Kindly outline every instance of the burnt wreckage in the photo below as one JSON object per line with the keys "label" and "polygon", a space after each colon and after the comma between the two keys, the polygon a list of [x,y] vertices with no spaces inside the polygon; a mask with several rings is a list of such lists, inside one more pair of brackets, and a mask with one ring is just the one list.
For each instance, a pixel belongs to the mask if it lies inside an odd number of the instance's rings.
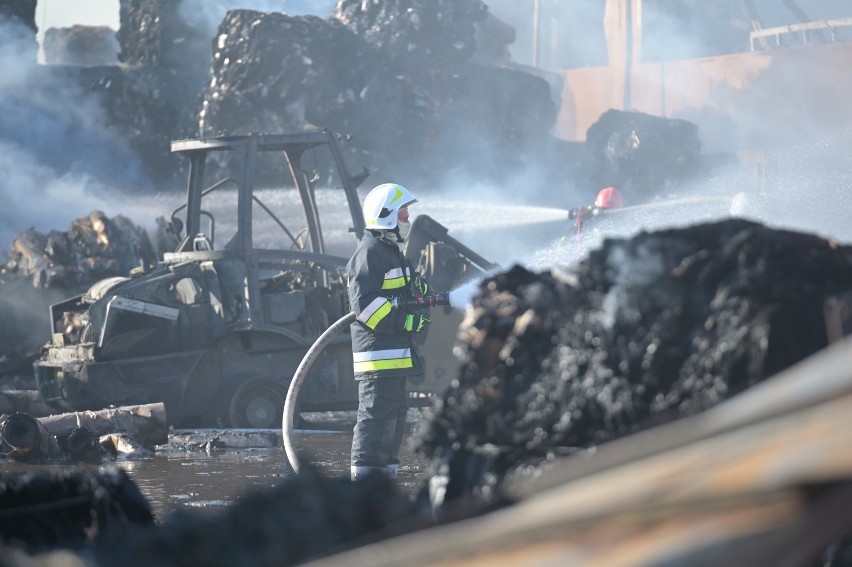
{"label": "burnt wreckage", "polygon": [[[36,382],[47,403],[61,410],[99,409],[107,406],[165,402],[170,423],[189,425],[221,424],[236,427],[279,427],[287,386],[306,350],[330,324],[350,311],[343,271],[348,258],[327,253],[319,210],[322,200],[339,210],[345,201],[351,216],[352,247],[365,229],[357,189],[367,174],[350,175],[335,134],[320,131],[287,135],[251,135],[175,141],[171,150],[189,159],[187,200],[171,214],[172,227],[181,237],[181,244],[148,273],[103,279],[85,293],[51,306],[52,339],[35,365]],[[447,235],[445,228],[425,216],[412,224],[406,255],[427,274],[439,269],[434,285],[446,289],[492,265]],[[353,378],[351,346],[348,331],[335,338],[314,366],[299,399],[300,412],[357,408],[357,387]],[[412,400],[423,400],[446,384],[454,334],[432,333],[424,346],[437,360],[422,382],[411,386]],[[269,180],[272,189],[263,187],[260,176],[265,167],[283,161],[291,175],[290,184]],[[293,233],[281,218],[306,226]],[[297,221],[290,219],[299,203],[302,210]]]}

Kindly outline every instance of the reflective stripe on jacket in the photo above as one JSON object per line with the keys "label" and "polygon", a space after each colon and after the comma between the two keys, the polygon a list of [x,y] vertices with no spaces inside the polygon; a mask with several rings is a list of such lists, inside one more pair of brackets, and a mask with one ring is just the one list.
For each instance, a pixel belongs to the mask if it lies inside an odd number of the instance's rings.
{"label": "reflective stripe on jacket", "polygon": [[356,315],[356,320],[351,326],[351,332],[355,378],[395,376],[400,377],[414,376],[423,373],[416,351],[412,333],[405,331],[403,322],[410,311],[396,307],[400,300],[414,299],[409,284],[415,272],[395,243],[379,236],[378,232],[367,230],[361,240],[347,266],[350,304]]}

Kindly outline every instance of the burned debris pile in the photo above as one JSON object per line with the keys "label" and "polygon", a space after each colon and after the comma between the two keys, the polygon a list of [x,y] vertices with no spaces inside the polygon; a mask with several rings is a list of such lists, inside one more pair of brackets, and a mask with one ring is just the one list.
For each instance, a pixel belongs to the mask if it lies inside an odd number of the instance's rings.
{"label": "burned debris pile", "polygon": [[[120,2],[121,33],[117,35],[108,29],[88,26],[45,30],[45,60],[51,65],[37,65],[35,2],[22,2],[0,2],[0,45],[16,55],[8,60],[7,80],[0,102],[4,138],[60,175],[70,172],[84,173],[113,186],[125,185],[148,190],[148,184],[172,181],[183,165],[169,154],[169,142],[195,131],[194,105],[208,75],[209,38],[199,39],[178,15],[179,2]],[[142,45],[152,53],[139,53]],[[125,64],[119,67],[116,55]]]}
{"label": "burned debris pile", "polygon": [[60,288],[71,291],[81,290],[102,279],[115,276],[126,276],[135,268],[148,268],[156,264],[156,254],[147,232],[122,215],[117,215],[111,218],[100,211],[94,211],[87,216],[74,220],[66,232],[54,230],[45,235],[33,229],[24,230],[16,236],[11,245],[3,271],[3,275],[12,275],[30,280],[34,287],[45,288]]}
{"label": "burned debris pile", "polygon": [[50,337],[50,327],[46,322],[49,305],[76,293],[80,293],[99,280],[110,277],[128,276],[133,269],[152,267],[156,262],[157,254],[146,231],[122,215],[110,217],[99,211],[94,211],[88,215],[73,221],[67,231],[52,230],[47,235],[31,228],[18,233],[11,243],[4,264],[0,264],[0,315],[4,323],[0,328],[0,375],[11,376],[21,373],[32,376],[31,364],[37,355],[39,349]]}
{"label": "burned debris pile", "polygon": [[10,558],[2,558],[10,550],[15,549],[30,553],[39,553],[56,549],[81,549],[107,536],[117,537],[130,527],[152,526],[154,519],[148,503],[138,488],[123,470],[115,469],[102,472],[81,468],[13,475],[0,475],[0,539],[6,550],[0,549],[3,564],[19,564]]}
{"label": "burned debris pile", "polygon": [[639,235],[629,240],[611,239],[569,271],[532,273],[519,266],[485,281],[459,333],[464,357],[457,382],[445,393],[422,439],[422,452],[432,460],[433,474],[448,480],[446,498],[472,495],[487,502],[497,496],[499,481],[510,471],[532,470],[556,456],[567,455],[647,427],[701,411],[774,374],[826,346],[824,301],[852,289],[852,250],[811,235],[776,230],[744,220],[726,221]]}

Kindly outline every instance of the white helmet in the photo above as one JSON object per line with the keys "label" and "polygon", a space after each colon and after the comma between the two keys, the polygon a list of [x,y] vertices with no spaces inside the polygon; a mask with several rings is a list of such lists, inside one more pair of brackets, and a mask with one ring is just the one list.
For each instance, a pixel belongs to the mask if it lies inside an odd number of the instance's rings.
{"label": "white helmet", "polygon": [[394,230],[398,224],[398,211],[403,207],[413,204],[416,200],[410,192],[400,185],[392,183],[386,183],[373,188],[364,199],[363,212],[364,218],[367,229]]}

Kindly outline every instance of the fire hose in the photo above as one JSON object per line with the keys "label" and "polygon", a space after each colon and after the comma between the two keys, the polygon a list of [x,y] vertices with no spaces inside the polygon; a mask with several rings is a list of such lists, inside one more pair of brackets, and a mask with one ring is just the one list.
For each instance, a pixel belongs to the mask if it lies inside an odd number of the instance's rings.
{"label": "fire hose", "polygon": [[[286,454],[292,468],[298,473],[299,469],[299,462],[297,453],[292,440],[293,427],[299,390],[314,363],[329,342],[342,330],[355,321],[357,315],[353,312],[349,312],[329,326],[316,340],[307,351],[296,370],[290,383],[285,401],[282,419],[282,437]],[[412,302],[408,302],[403,306],[424,309],[451,304],[449,293],[444,292],[430,295],[417,297]]]}

